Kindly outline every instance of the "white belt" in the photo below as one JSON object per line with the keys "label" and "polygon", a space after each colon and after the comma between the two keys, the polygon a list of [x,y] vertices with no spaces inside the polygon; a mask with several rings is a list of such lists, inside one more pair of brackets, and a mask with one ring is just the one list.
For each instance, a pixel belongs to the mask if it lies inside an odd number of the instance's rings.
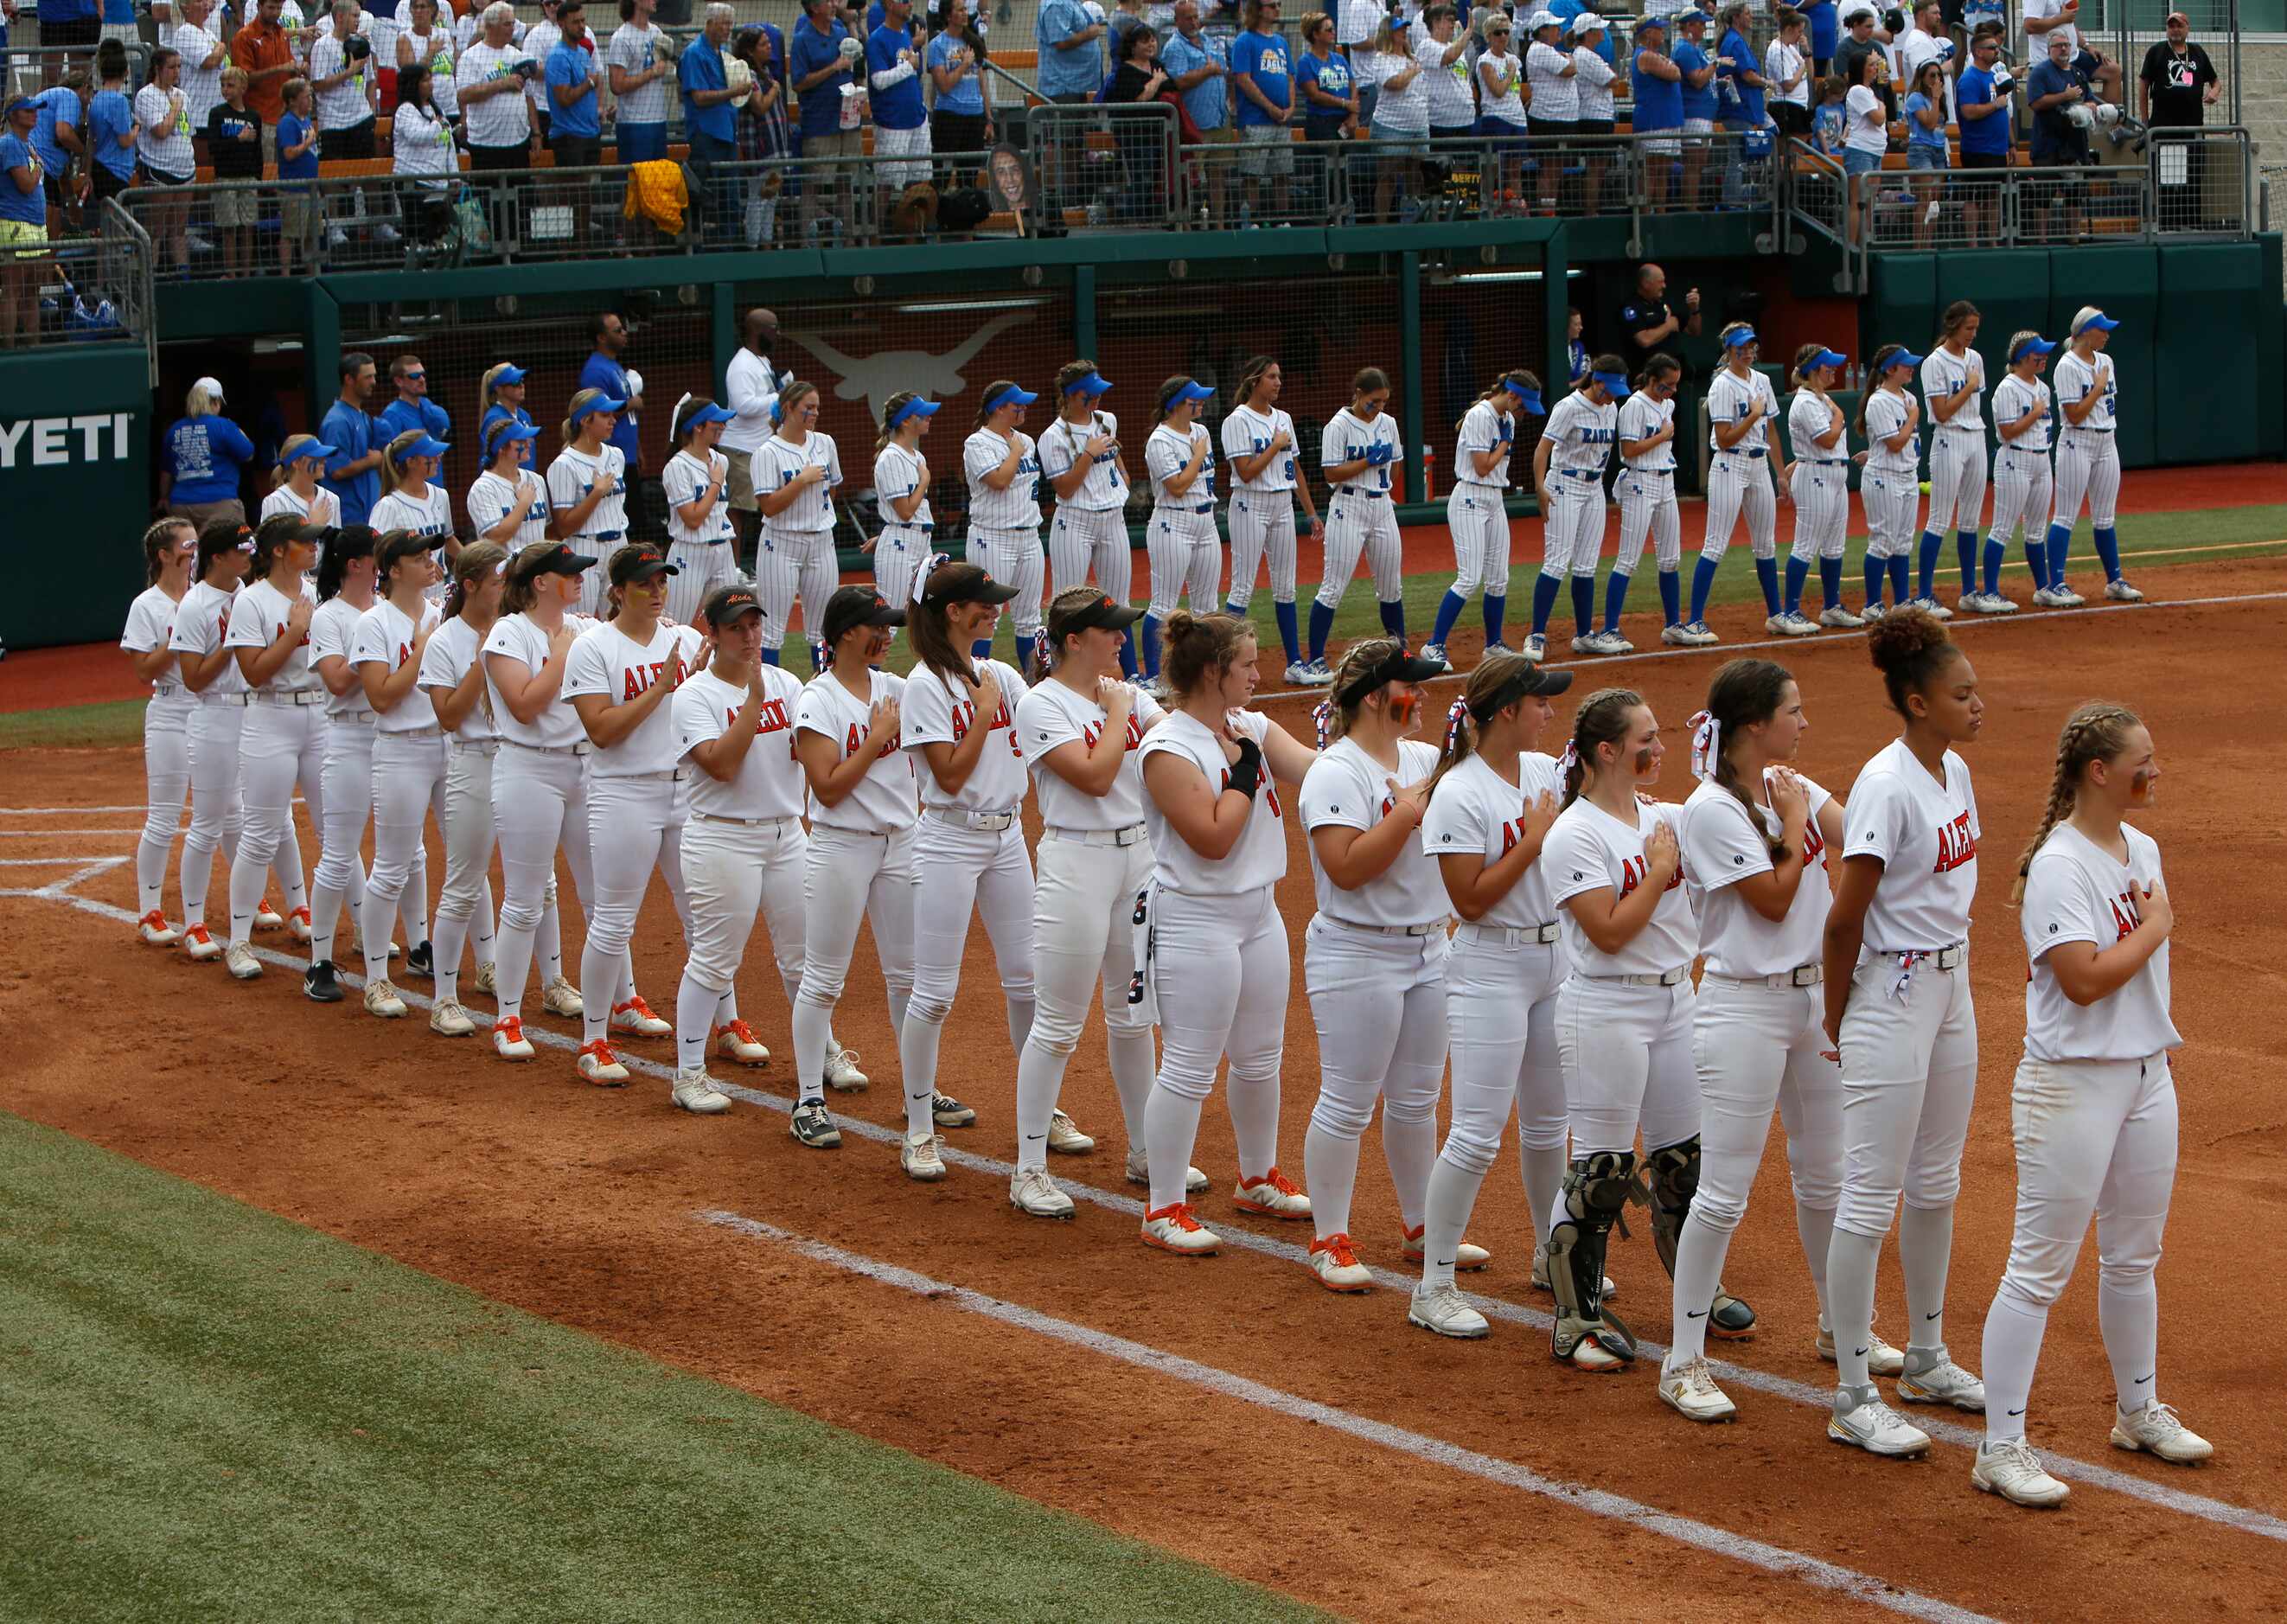
{"label": "white belt", "polygon": [[350,711],[329,713],[328,719],[330,724],[347,725],[371,726],[375,720],[375,713],[370,709],[358,709]]}
{"label": "white belt", "polygon": [[1656,974],[1629,974],[1602,976],[1583,976],[1581,979],[1639,986],[1672,986],[1689,979],[1689,966],[1681,966]]}
{"label": "white belt", "polygon": [[726,825],[753,828],[775,828],[800,821],[795,815],[784,815],[770,818],[739,818],[694,812],[689,814],[691,820],[695,822]]}
{"label": "white belt", "polygon": [[607,780],[626,782],[673,781],[677,776],[672,769],[645,772],[608,773],[598,772],[594,775],[599,780]]}
{"label": "white belt", "polygon": [[511,739],[503,741],[516,749],[534,754],[567,755],[583,757],[592,754],[595,748],[591,742],[584,741],[565,745],[552,746],[536,745]]}
{"label": "white belt", "polygon": [[281,691],[265,690],[249,692],[247,697],[248,702],[280,706],[305,707],[326,702],[330,697],[322,688],[304,688]]}
{"label": "white belt", "polygon": [[1703,971],[1703,980],[1711,979],[1741,986],[1760,986],[1779,991],[1820,985],[1824,978],[1823,963],[1811,963],[1799,966],[1788,971],[1760,976],[1734,976],[1709,970]]}
{"label": "white belt", "polygon": [[431,724],[408,729],[391,730],[377,730],[377,738],[391,739],[408,739],[442,738],[444,731],[440,725]]}
{"label": "white belt", "polygon": [[1138,823],[1120,829],[1086,830],[1050,826],[1043,828],[1041,838],[1100,846],[1128,847],[1141,844],[1146,836],[1145,825]]}
{"label": "white belt", "polygon": [[1316,916],[1318,922],[1349,931],[1364,934],[1398,938],[1421,938],[1442,932],[1444,921],[1412,925],[1389,926],[1361,923],[1344,920],[1321,913]]}
{"label": "white belt", "polygon": [[455,753],[469,752],[491,757],[495,755],[502,741],[497,738],[471,740],[454,735],[449,740],[450,747]]}
{"label": "white belt", "polygon": [[977,812],[952,808],[928,808],[923,811],[926,817],[950,827],[981,832],[1003,832],[1017,823],[1019,813],[1014,810],[994,812]]}
{"label": "white belt", "polygon": [[1454,929],[1455,939],[1486,945],[1509,947],[1553,944],[1560,940],[1560,926],[1554,923],[1518,927],[1462,923]]}
{"label": "white belt", "polygon": [[153,688],[154,698],[171,698],[186,692],[179,681],[154,682]]}
{"label": "white belt", "polygon": [[885,840],[903,830],[866,829],[820,822],[813,819],[811,826],[813,832],[827,830],[846,836]]}
{"label": "white belt", "polygon": [[1910,969],[1923,963],[1938,970],[1951,970],[1961,964],[1967,955],[1967,944],[1956,944],[1941,948],[1904,950],[1872,950],[1873,956],[1897,960]]}

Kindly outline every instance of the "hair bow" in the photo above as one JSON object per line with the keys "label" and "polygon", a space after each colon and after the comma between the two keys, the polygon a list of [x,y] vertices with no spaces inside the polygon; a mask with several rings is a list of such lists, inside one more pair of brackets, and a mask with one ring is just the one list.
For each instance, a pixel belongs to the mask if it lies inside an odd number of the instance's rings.
{"label": "hair bow", "polygon": [[1456,699],[1449,709],[1447,727],[1444,739],[1444,750],[1449,757],[1454,752],[1458,745],[1463,723],[1468,713],[1466,699]]}
{"label": "hair bow", "polygon": [[1328,747],[1330,722],[1333,707],[1330,698],[1321,701],[1311,713],[1316,730],[1317,749],[1322,752]]}
{"label": "hair bow", "polygon": [[1568,741],[1557,764],[1559,781],[1569,784],[1572,772],[1581,764],[1575,741]]}
{"label": "hair bow", "polygon": [[949,555],[933,552],[924,561],[914,575],[912,591],[913,601],[922,601],[925,594],[926,582],[936,570],[950,562]]}
{"label": "hair bow", "polygon": [[1690,719],[1693,731],[1690,757],[1690,771],[1695,779],[1704,782],[1713,779],[1720,753],[1720,724],[1711,712],[1702,709]]}
{"label": "hair bow", "polygon": [[1032,641],[1035,669],[1044,671],[1049,669],[1052,645],[1044,626],[1035,630]]}

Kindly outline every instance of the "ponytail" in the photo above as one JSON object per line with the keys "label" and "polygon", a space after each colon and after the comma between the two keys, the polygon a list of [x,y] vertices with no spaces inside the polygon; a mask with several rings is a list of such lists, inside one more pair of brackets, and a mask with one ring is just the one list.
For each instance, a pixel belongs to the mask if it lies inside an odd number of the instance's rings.
{"label": "ponytail", "polygon": [[2042,818],[2018,863],[2011,893],[2012,905],[2021,903],[2033,860],[2057,823],[2071,814],[2083,772],[2091,763],[2109,758],[2125,748],[2129,731],[2141,723],[2134,711],[2116,703],[2092,701],[2078,708],[2069,717],[2059,738],[2050,792]]}
{"label": "ponytail", "polygon": [[1881,385],[1886,373],[1896,356],[1904,352],[1904,346],[1895,344],[1887,344],[1877,349],[1871,363],[1869,378],[1865,387],[1862,390],[1856,408],[1854,427],[1862,439],[1868,438],[1866,424],[1867,402]]}
{"label": "ponytail", "polygon": [[445,620],[460,616],[468,601],[472,584],[503,567],[509,556],[504,546],[489,541],[479,541],[462,547],[455,563],[452,583],[440,612]]}
{"label": "ponytail", "polygon": [[158,520],[146,528],[141,540],[146,571],[146,585],[156,585],[162,572],[162,558],[172,547],[178,531],[191,530],[195,535],[195,527],[186,519],[170,517]]}
{"label": "ponytail", "polygon": [[1732,796],[1745,810],[1751,826],[1763,841],[1774,865],[1787,855],[1789,848],[1769,835],[1755,799],[1729,757],[1745,728],[1769,720],[1776,713],[1792,675],[1784,667],[1767,660],[1746,658],[1729,661],[1716,671],[1710,685],[1703,717],[1714,731],[1714,747],[1707,755],[1705,779]]}
{"label": "ponytail", "polygon": [[1618,744],[1626,739],[1630,714],[1643,702],[1639,693],[1631,690],[1614,688],[1596,692],[1583,701],[1575,716],[1573,733],[1562,758],[1563,805],[1569,807],[1581,794],[1597,749],[1605,744]]}

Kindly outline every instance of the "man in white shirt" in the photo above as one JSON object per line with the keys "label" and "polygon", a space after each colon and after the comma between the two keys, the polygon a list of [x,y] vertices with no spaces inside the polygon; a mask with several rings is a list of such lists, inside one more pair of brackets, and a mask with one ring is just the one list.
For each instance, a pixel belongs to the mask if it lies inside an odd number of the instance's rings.
{"label": "man in white shirt", "polygon": [[1911,13],[1911,25],[1898,41],[1897,50],[1903,67],[1902,81],[1909,91],[1918,87],[1920,72],[1927,62],[1935,59],[1943,65],[1945,93],[1944,116],[1948,123],[1957,122],[1957,103],[1954,84],[1959,65],[1953,61],[1953,44],[1944,25],[1940,0],[1921,0]]}
{"label": "man in white shirt", "polygon": [[455,97],[463,113],[465,141],[474,171],[524,170],[529,167],[533,131],[526,84],[537,78],[534,59],[512,42],[517,15],[508,0],[493,0],[483,13],[483,38],[462,56],[455,73]]}
{"label": "man in white shirt", "polygon": [[760,514],[753,484],[751,456],[774,432],[771,414],[781,388],[794,381],[794,374],[776,369],[769,353],[779,342],[779,319],[773,311],[759,307],[748,310],[742,321],[740,347],[727,365],[723,405],[734,414],[734,421],[725,426],[719,445],[730,461],[728,495],[743,566],[751,568],[752,552],[759,535]]}
{"label": "man in white shirt", "polygon": [[2085,55],[2090,59],[2080,65],[2089,73],[2105,100],[2119,103],[2123,98],[2121,73],[2117,63],[2100,52],[2078,29],[2079,0],[2023,0],[2022,11],[2026,37],[2022,63],[2030,66],[2047,58],[2046,36],[2053,31],[2062,31],[2072,44],[2074,60]]}

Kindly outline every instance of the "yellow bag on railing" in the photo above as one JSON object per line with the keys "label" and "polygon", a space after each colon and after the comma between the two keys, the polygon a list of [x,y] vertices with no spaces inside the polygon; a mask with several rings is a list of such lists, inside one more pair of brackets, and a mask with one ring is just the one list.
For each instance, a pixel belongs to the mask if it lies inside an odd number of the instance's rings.
{"label": "yellow bag on railing", "polygon": [[669,160],[652,160],[635,163],[629,167],[629,182],[623,207],[623,218],[632,221],[641,214],[668,236],[680,236],[689,200],[682,165]]}

